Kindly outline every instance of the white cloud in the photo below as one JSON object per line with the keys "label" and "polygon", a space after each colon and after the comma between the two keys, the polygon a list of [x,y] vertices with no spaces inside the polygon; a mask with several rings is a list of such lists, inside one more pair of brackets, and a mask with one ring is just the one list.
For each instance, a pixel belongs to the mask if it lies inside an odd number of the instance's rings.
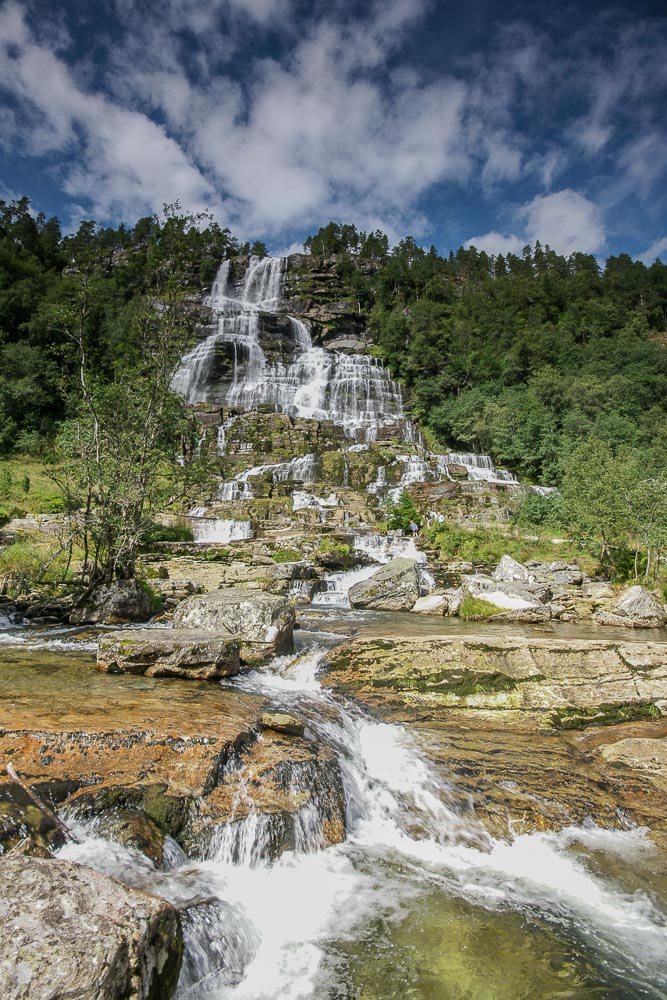
{"label": "white cloud", "polygon": [[485,234],[472,237],[466,240],[464,245],[467,249],[473,246],[480,252],[485,252],[490,255],[507,254],[520,255],[526,243],[518,236],[512,234],[505,235],[495,231],[492,231]]}
{"label": "white cloud", "polygon": [[644,251],[637,256],[637,259],[650,266],[656,259],[660,259],[663,263],[667,263],[667,235],[655,241]]}
{"label": "white cloud", "polygon": [[559,254],[568,255],[573,252],[593,253],[601,250],[605,244],[605,230],[600,211],[595,204],[578,192],[571,189],[566,189],[543,196],[537,196],[516,211],[514,221],[523,225],[522,233],[506,235],[494,231],[467,239],[465,243],[466,247],[474,245],[478,250],[493,254],[520,253],[525,245],[533,245],[538,241],[544,246],[548,245]]}
{"label": "white cloud", "polygon": [[605,230],[601,214],[597,206],[583,195],[571,189],[566,189],[543,196],[538,196],[520,208],[518,216],[525,221],[526,242],[533,244],[538,241],[544,245],[548,245],[558,253],[567,254],[577,251],[591,253],[601,250],[605,243]]}

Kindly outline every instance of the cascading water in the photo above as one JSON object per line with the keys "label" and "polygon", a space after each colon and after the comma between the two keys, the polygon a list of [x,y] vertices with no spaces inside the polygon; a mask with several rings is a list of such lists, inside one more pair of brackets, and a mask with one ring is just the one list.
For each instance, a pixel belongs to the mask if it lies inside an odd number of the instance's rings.
{"label": "cascading water", "polygon": [[[243,283],[239,288],[231,280],[231,262],[226,261],[221,265],[208,302],[215,316],[215,331],[184,357],[171,386],[190,402],[215,401],[234,408],[251,409],[264,404],[291,416],[330,421],[343,427],[348,436],[374,440],[381,426],[390,426],[409,437],[409,424],[404,415],[400,388],[378,360],[365,355],[344,354],[313,346],[309,330],[304,323],[281,312],[280,307],[287,258],[251,258]],[[274,344],[270,360],[266,354],[270,343]],[[285,351],[290,359],[283,361]]]}
{"label": "cascading water", "polygon": [[[143,855],[91,835],[62,849],[59,855],[93,866],[179,903],[193,899],[196,905],[184,909],[185,959],[178,1000],[299,1000],[365,996],[429,1000],[462,996],[607,998],[614,1000],[664,999],[667,982],[665,914],[643,893],[632,894],[593,872],[587,862],[587,851],[625,859],[650,848],[640,831],[619,832],[582,829],[518,836],[508,842],[490,837],[470,807],[461,809],[406,732],[399,727],[373,721],[320,688],[316,676],[321,651],[314,647],[309,653],[276,660],[267,671],[235,679],[233,686],[268,698],[305,719],[308,734],[337,754],[345,799],[347,838],[342,844],[321,851],[318,836],[318,802],[298,816],[295,849],[271,861],[271,822],[252,811],[234,827],[220,828],[203,861],[191,862],[175,848],[171,871],[156,871]],[[463,950],[452,955],[454,981],[429,969],[430,987],[417,988],[411,960],[429,946],[429,929],[404,943],[399,932],[407,914],[443,912],[449,929],[433,954],[425,950],[423,961],[442,960],[449,936],[466,920]],[[476,975],[475,947],[483,948],[488,932],[476,946],[475,927],[503,935],[511,950],[507,962],[520,965],[513,991],[504,986],[497,967],[490,987],[476,990],[473,978],[460,987],[462,971]],[[371,992],[353,984],[385,956],[385,980]],[[530,967],[531,954],[545,950],[555,958],[553,968]],[[363,944],[353,961],[340,961],[356,940]]]}

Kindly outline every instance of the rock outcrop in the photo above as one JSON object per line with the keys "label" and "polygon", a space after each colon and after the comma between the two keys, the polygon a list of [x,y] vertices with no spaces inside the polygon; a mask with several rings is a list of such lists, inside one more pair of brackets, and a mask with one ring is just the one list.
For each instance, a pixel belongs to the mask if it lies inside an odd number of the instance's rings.
{"label": "rock outcrop", "polygon": [[240,659],[243,664],[252,666],[264,663],[276,655],[290,652],[293,646],[294,611],[285,598],[273,594],[237,589],[227,589],[189,598],[178,606],[174,615],[174,622],[177,627],[214,631],[238,642]]}
{"label": "rock outcrop", "polygon": [[4,1000],[53,1000],[57,997],[90,997],[99,1000],[169,1000],[175,992],[182,958],[182,941],[179,915],[170,904],[87,868],[64,861],[13,857],[0,860],[0,994]]}
{"label": "rock outcrop", "polygon": [[400,557],[393,559],[366,580],[356,584],[349,591],[350,604],[354,608],[396,611],[409,611],[420,596],[420,576],[417,562],[412,559]]}
{"label": "rock outcrop", "polygon": [[137,580],[117,580],[112,583],[98,586],[86,598],[85,602],[72,610],[69,617],[72,624],[117,624],[129,622],[143,622],[148,620],[151,614],[149,595],[138,585]]}
{"label": "rock outcrop", "polygon": [[654,595],[640,586],[634,586],[621,593],[611,606],[610,611],[602,611],[597,614],[596,619],[599,624],[626,627],[652,628],[664,626],[667,622],[667,614],[664,607]]}
{"label": "rock outcrop", "polygon": [[239,647],[237,641],[212,635],[210,631],[181,628],[161,628],[157,629],[119,631],[101,636],[98,643],[97,664],[98,670],[109,673],[143,674],[149,677],[176,677],[203,680],[215,680],[237,674],[239,669]]}

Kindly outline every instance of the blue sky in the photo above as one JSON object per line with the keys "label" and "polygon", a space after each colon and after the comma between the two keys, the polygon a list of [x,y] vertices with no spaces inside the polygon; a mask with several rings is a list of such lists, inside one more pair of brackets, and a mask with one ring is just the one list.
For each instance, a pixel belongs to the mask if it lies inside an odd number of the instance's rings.
{"label": "blue sky", "polygon": [[242,239],[264,238],[272,250],[290,249],[331,219],[385,230],[393,241],[408,233],[444,252],[470,242],[490,252],[517,251],[538,239],[565,254],[578,249],[602,257],[624,251],[648,261],[667,254],[667,0],[576,6],[489,0],[386,0],[310,2],[299,0],[68,0],[55,5],[37,0],[7,0],[0,5],[0,197],[28,194],[38,210],[58,215],[67,230],[86,217],[108,224],[129,223],[178,199],[187,210],[207,210]]}

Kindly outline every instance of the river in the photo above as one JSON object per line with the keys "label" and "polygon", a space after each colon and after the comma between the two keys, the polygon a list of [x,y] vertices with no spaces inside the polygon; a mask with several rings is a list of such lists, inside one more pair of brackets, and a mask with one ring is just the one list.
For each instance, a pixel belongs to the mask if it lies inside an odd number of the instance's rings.
{"label": "river", "polygon": [[[188,859],[173,840],[168,846],[166,870],[158,870],[144,855],[93,834],[89,826],[76,826],[83,842],[66,846],[58,853],[177,902],[205,900],[184,913],[186,951],[178,1000],[515,1000],[522,998],[604,998],[608,1000],[667,997],[667,880],[657,870],[660,856],[642,829],[604,830],[588,825],[494,840],[469,804],[461,809],[454,782],[443,780],[410,728],[372,720],[362,709],[319,685],[317,668],[327,648],[349,630],[406,629],[415,616],[374,616],[323,608],[303,613],[295,655],[276,659],[268,668],[223,682],[225,686],[267,696],[274,705],[306,720],[306,735],[334,749],[342,771],[347,813],[347,835],[344,843],[321,850],[313,802],[299,814],[295,849],[270,862],[265,849],[270,830],[265,818],[252,814],[218,833],[204,861]],[[0,637],[7,652],[20,650],[24,668],[32,655],[49,658],[54,668],[74,651],[91,658],[95,639],[66,630],[41,631],[5,628]],[[244,769],[240,757],[232,766]]]}

